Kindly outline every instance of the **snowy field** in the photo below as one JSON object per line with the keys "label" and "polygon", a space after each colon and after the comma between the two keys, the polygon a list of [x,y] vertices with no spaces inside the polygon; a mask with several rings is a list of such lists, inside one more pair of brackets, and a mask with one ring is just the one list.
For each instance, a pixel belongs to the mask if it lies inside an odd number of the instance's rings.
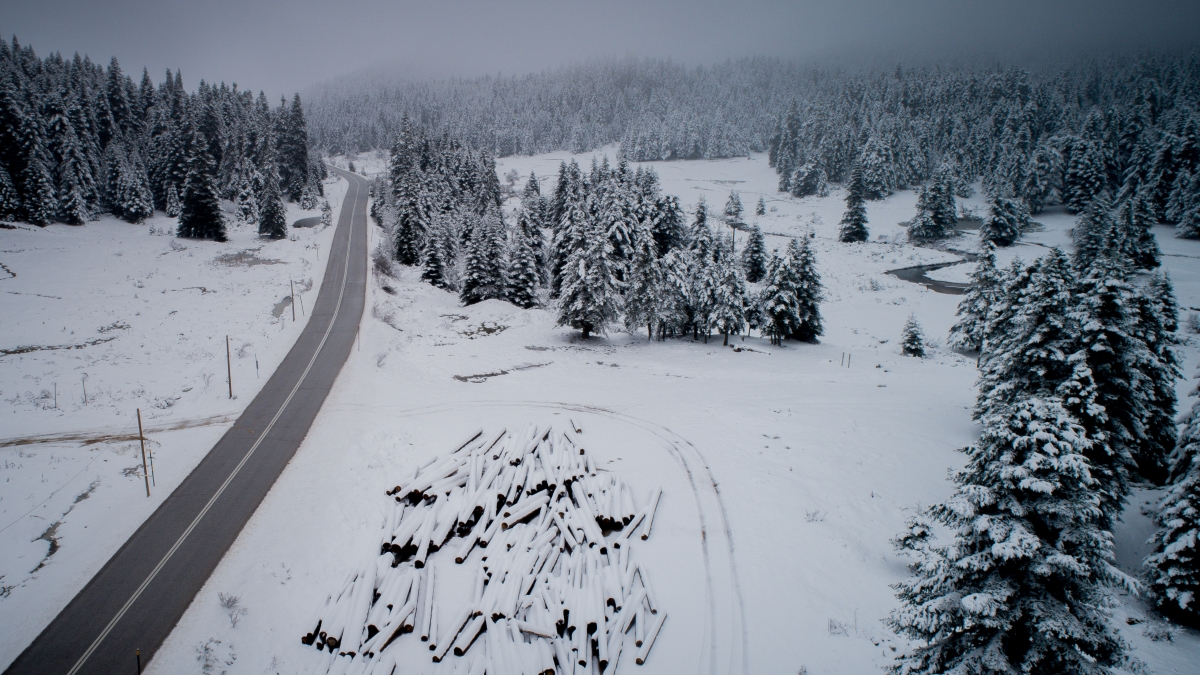
{"label": "snowy field", "polygon": [[[303,446],[149,667],[157,675],[197,671],[206,663],[231,674],[322,672],[329,662],[301,643],[328,595],[337,593],[347,573],[374,557],[394,503],[385,493],[429,461],[452,451],[472,430],[578,425],[590,453],[640,495],[663,487],[655,533],[637,553],[654,581],[658,604],[670,614],[644,667],[622,660],[620,673],[876,673],[900,648],[881,621],[896,604],[890,585],[908,574],[890,543],[913,508],[946,498],[952,490],[946,473],[963,465],[957,449],[973,441],[974,359],[935,344],[928,359],[902,358],[896,343],[907,315],[916,314],[931,342],[943,342],[959,299],[885,274],[889,269],[956,260],[958,255],[898,244],[916,203],[911,191],[868,204],[872,243],[846,246],[834,240],[844,204],[840,189],[825,198],[794,199],[775,192],[776,177],[762,154],[746,159],[654,163],[666,193],[679,195],[689,212],[701,195],[718,212],[734,188],[751,215],[759,196],[767,199],[768,215],[757,219],[764,231],[790,236],[811,232],[827,294],[822,344],[773,347],[764,339],[657,342],[618,331],[584,342],[577,332],[555,327],[553,314],[492,301],[461,308],[456,296],[418,282],[418,270],[402,268],[395,278],[374,273],[360,339]],[[1162,628],[1139,600],[1126,597],[1113,619],[1155,673],[1194,672],[1200,635],[1172,628],[1173,642],[1146,637]],[[1200,307],[1200,242],[1176,240],[1162,227],[1156,232],[1182,307]],[[1156,494],[1137,493],[1118,535],[1121,565],[1137,570],[1151,526],[1139,509]],[[1032,258],[1067,241],[1073,218],[1054,210],[1035,218],[1046,228],[1000,256]],[[468,568],[443,557],[433,562],[446,614],[457,613],[471,595]],[[564,153],[499,160],[498,174],[536,172],[548,192]],[[463,659],[434,664],[410,644],[404,672],[453,673]],[[1180,401],[1192,387],[1198,353],[1196,336],[1188,336]],[[383,171],[382,155],[354,158],[369,173]],[[965,280],[969,264],[941,269],[947,280]],[[237,596],[236,621],[219,601],[220,593]],[[958,250],[978,248],[973,233],[949,243]],[[768,236],[768,248],[782,247],[787,239]],[[585,171],[591,154],[578,158]]]}
{"label": "snowy field", "polygon": [[[81,588],[212,447],[281,362],[306,321],[301,303],[314,302],[334,228],[290,228],[287,240],[263,241],[251,227],[230,226],[226,244],[175,238],[175,220],[161,215],[134,226],[108,216],[80,227],[57,225],[41,228],[19,224],[0,231],[0,333],[0,538],[0,668],[6,667]],[[152,494],[147,499],[135,413],[139,407],[154,461]],[[336,211],[346,190],[346,180],[332,179],[325,183],[326,196]],[[229,399],[225,338],[229,338],[234,399]],[[288,223],[320,213],[288,206]],[[296,283],[296,322],[292,320],[289,282]]]}

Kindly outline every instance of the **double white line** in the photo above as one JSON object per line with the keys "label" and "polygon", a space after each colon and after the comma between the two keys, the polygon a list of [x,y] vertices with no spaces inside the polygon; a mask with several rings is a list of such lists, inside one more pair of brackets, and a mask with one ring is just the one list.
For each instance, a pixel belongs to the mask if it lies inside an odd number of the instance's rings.
{"label": "double white line", "polygon": [[70,670],[67,675],[76,675],[85,663],[180,547],[249,460],[280,417],[306,378],[327,340],[338,317],[346,285],[353,238],[354,217],[357,209],[357,199],[360,189],[360,183],[355,179],[355,195],[351,213],[350,230],[347,241],[345,261],[342,280],[335,309],[325,333],[302,374],[277,412],[246,454],[174,544],[159,562]]}

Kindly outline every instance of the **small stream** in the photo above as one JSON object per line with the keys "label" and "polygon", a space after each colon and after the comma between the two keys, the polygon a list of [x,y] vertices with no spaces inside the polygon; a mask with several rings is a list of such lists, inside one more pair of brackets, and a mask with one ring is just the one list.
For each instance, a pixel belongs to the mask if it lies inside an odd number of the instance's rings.
{"label": "small stream", "polygon": [[[967,283],[944,281],[932,279],[927,276],[928,272],[968,262],[976,261],[978,256],[972,253],[955,249],[946,250],[962,256],[961,260],[915,266],[886,271],[886,273],[908,282],[920,284],[933,291],[944,294],[959,295],[964,295],[971,284]],[[960,220],[957,230],[978,230],[981,222],[977,220]]]}

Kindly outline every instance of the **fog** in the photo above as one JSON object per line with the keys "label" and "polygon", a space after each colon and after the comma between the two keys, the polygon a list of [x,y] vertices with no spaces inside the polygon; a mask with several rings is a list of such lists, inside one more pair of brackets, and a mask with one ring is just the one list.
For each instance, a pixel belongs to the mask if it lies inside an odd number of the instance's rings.
{"label": "fog", "polygon": [[359,70],[384,68],[412,78],[522,73],[602,57],[650,56],[696,65],[755,55],[851,64],[864,62],[947,63],[965,59],[1017,63],[1115,50],[1170,49],[1195,46],[1200,39],[1200,3],[1192,1],[1033,1],[869,0],[766,2],[527,1],[463,0],[459,1],[355,0],[343,2],[307,0],[111,0],[0,0],[0,29],[43,54],[80,52],[104,63],[114,54],[135,78],[146,65],[157,83],[166,68],[180,68],[190,89],[202,78],[267,92],[273,97]]}

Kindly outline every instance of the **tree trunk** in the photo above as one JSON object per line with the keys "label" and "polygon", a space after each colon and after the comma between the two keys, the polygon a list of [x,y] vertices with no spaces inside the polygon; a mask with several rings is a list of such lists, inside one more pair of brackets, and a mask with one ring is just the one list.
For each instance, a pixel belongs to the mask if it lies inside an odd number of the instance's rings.
{"label": "tree trunk", "polygon": [[723,332],[724,339],[723,342],[723,346],[728,346],[728,332]]}
{"label": "tree trunk", "polygon": [[585,340],[589,339],[590,333],[591,331],[590,326],[585,325],[582,329],[582,338]]}
{"label": "tree trunk", "polygon": [[648,322],[647,326],[648,338],[649,340],[653,340],[653,335],[652,324]]}

